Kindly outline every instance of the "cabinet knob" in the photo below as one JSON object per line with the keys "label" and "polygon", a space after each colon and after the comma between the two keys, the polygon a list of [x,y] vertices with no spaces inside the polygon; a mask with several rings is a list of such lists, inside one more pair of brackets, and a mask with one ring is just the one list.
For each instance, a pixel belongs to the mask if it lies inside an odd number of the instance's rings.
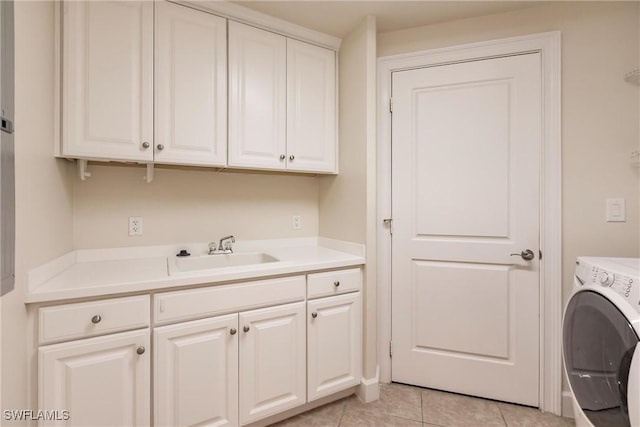
{"label": "cabinet knob", "polygon": [[339,287],[340,285],[340,281],[334,281],[334,283],[333,283],[335,287]]}
{"label": "cabinet knob", "polygon": [[317,312],[312,312],[311,316],[313,317],[311,318],[315,318],[313,319],[317,318],[318,315]]}
{"label": "cabinet knob", "polygon": [[136,352],[139,356],[140,355],[144,354],[146,350],[144,346],[141,346],[137,348]]}
{"label": "cabinet knob", "polygon": [[145,141],[145,142],[142,143],[142,147],[146,149],[150,147],[150,143]]}
{"label": "cabinet knob", "polygon": [[290,155],[289,158],[290,161],[293,161],[295,157],[294,155]]}
{"label": "cabinet knob", "polygon": [[248,332],[250,329],[250,327],[248,326],[244,326],[243,329],[244,332]]}
{"label": "cabinet knob", "polygon": [[158,144],[157,147],[158,150],[161,151],[165,148],[163,144]]}
{"label": "cabinet knob", "polygon": [[98,324],[102,319],[100,315],[96,315],[91,318],[91,322],[95,324]]}
{"label": "cabinet knob", "polygon": [[231,328],[230,331],[230,335],[235,335],[237,332],[238,331],[234,328]]}
{"label": "cabinet knob", "polygon": [[284,160],[286,158],[285,154],[281,154],[279,158],[281,159],[279,160]]}

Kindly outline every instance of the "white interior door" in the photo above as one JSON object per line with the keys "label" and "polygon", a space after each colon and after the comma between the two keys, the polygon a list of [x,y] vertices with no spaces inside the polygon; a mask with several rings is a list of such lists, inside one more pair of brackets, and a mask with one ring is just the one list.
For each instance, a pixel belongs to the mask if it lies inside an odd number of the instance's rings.
{"label": "white interior door", "polygon": [[[539,199],[541,128],[541,66],[539,53],[483,60],[397,72],[393,73],[392,160],[392,208],[393,212],[392,261],[392,377],[395,381],[534,406],[539,405]],[[535,257],[527,261],[517,254],[530,249]]]}

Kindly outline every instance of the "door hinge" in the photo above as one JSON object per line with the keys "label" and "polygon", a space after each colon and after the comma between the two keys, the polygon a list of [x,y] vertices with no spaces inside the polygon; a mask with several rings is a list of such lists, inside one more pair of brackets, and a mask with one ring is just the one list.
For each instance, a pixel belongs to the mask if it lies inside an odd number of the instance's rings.
{"label": "door hinge", "polygon": [[392,113],[393,111],[393,102],[392,98],[389,98],[389,112]]}
{"label": "door hinge", "polygon": [[392,226],[393,220],[392,218],[385,218],[387,219],[383,219],[384,226],[385,224],[387,227],[388,225],[390,234],[393,234],[392,230]]}
{"label": "door hinge", "polygon": [[539,260],[542,260],[542,253],[540,249],[539,252]]}
{"label": "door hinge", "polygon": [[391,359],[392,355],[392,341],[390,341],[389,344],[389,356]]}

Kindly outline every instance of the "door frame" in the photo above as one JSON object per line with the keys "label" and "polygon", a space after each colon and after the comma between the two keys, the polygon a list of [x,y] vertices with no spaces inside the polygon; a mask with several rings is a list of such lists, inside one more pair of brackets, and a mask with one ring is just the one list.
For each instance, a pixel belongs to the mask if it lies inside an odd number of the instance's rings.
{"label": "door frame", "polygon": [[540,266],[540,366],[539,393],[540,410],[561,415],[562,385],[561,335],[562,306],[561,161],[561,31],[542,33],[383,57],[378,58],[377,131],[377,180],[378,249],[377,253],[379,297],[378,312],[378,356],[381,382],[391,382],[391,365],[390,350],[392,313],[391,308],[391,237],[389,226],[382,221],[386,218],[391,218],[391,80],[393,72],[426,67],[537,52],[541,54],[542,90],[542,125],[540,201],[540,246],[543,257]]}

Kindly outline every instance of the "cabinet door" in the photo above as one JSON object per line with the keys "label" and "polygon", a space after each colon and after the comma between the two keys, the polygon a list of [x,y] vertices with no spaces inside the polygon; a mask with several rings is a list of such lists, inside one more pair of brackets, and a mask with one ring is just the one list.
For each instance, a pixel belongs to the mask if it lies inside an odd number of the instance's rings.
{"label": "cabinet door", "polygon": [[336,172],[336,81],[335,52],[299,41],[287,39],[287,169],[297,171],[311,171],[332,173]]}
{"label": "cabinet door", "polygon": [[240,331],[240,420],[242,425],[249,423],[305,403],[306,398],[305,331],[305,302],[286,305],[240,313],[239,323]]}
{"label": "cabinet door", "polygon": [[186,7],[162,1],[156,2],[155,17],[155,121],[156,125],[155,146],[155,162],[160,163],[212,166],[226,166],[226,134],[226,106],[227,102],[226,83],[226,19]]}
{"label": "cabinet door", "polygon": [[121,1],[114,2],[100,1],[64,1],[63,30],[63,114],[62,155],[70,157],[141,161],[151,161],[153,157],[153,115],[153,2]]}
{"label": "cabinet door", "polygon": [[359,384],[361,377],[361,311],[360,292],[338,296],[325,298],[308,302],[307,324],[308,342],[308,400],[310,401]]}
{"label": "cabinet door", "polygon": [[285,169],[286,139],[286,38],[279,35],[242,24],[230,21],[229,28],[229,166],[244,167],[259,169]]}
{"label": "cabinet door", "polygon": [[69,410],[70,420],[46,425],[101,426],[144,426],[150,423],[150,378],[149,329],[139,331],[129,332],[41,347],[39,351],[39,375],[38,385],[40,410]]}
{"label": "cabinet door", "polygon": [[154,404],[155,412],[154,425],[159,426],[238,426],[238,314],[223,316],[162,327],[154,329]]}

